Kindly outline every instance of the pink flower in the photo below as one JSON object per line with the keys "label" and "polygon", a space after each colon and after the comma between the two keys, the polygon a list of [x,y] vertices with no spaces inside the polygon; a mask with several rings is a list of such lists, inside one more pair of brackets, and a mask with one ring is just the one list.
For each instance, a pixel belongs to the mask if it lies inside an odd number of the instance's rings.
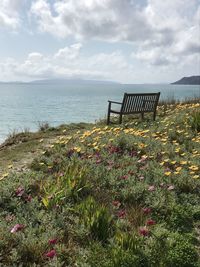
{"label": "pink flower", "polygon": [[26,227],[22,224],[16,224],[11,230],[10,232],[13,233],[17,232],[25,228]]}
{"label": "pink flower", "polygon": [[146,225],[151,226],[151,225],[155,225],[156,223],[154,220],[150,219],[148,221],[147,219]]}
{"label": "pink flower", "polygon": [[147,156],[142,156],[140,160],[136,161],[139,163],[145,162],[148,158]]}
{"label": "pink flower", "polygon": [[175,187],[172,185],[171,184],[168,188],[169,191],[174,190]]}
{"label": "pink flower", "polygon": [[121,219],[125,218],[126,214],[126,211],[124,210],[120,210],[117,214],[117,216]]}
{"label": "pink flower", "polygon": [[20,186],[20,188],[19,186],[15,192],[16,196],[20,197],[25,193],[25,189],[24,188]]}
{"label": "pink flower", "polygon": [[129,175],[134,175],[136,173],[134,171],[130,170],[128,172]]}
{"label": "pink flower", "polygon": [[166,185],[164,183],[160,183],[160,187],[162,188]]}
{"label": "pink flower", "polygon": [[48,243],[52,245],[55,245],[57,242],[58,241],[56,237],[55,239],[49,239]]}
{"label": "pink flower", "polygon": [[148,187],[148,191],[153,192],[151,191],[155,191],[155,186],[153,185]]}
{"label": "pink flower", "polygon": [[144,176],[140,176],[139,179],[141,181],[145,180],[144,179]]}
{"label": "pink flower", "polygon": [[128,154],[132,157],[138,156],[136,155],[138,154],[137,151],[133,150]]}
{"label": "pink flower", "polygon": [[145,227],[141,227],[139,230],[140,235],[144,236],[148,236],[149,234],[149,230]]}
{"label": "pink flower", "polygon": [[32,196],[31,195],[27,195],[26,197],[25,195],[25,199],[27,202],[31,202],[32,200]]}
{"label": "pink flower", "polygon": [[148,214],[151,212],[151,208],[142,208],[143,213],[147,215]]}
{"label": "pink flower", "polygon": [[121,179],[126,180],[128,179],[128,175],[124,175],[120,177]]}
{"label": "pink flower", "polygon": [[53,259],[51,258],[54,258],[56,256],[56,252],[55,249],[53,249],[51,250],[43,255],[45,255],[45,257]]}
{"label": "pink flower", "polygon": [[120,208],[118,207],[122,204],[120,202],[116,200],[117,201],[113,201],[112,204],[114,206],[117,208]]}
{"label": "pink flower", "polygon": [[144,170],[148,168],[148,164],[145,165],[139,168],[140,170]]}

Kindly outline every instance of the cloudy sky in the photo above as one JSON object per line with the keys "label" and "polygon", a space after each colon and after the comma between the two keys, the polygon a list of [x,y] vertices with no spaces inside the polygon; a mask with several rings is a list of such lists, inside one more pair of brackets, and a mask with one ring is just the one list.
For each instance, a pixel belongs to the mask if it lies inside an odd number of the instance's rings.
{"label": "cloudy sky", "polygon": [[102,80],[112,80],[127,83],[155,83],[175,81],[183,76],[198,75],[200,71],[200,0],[76,0],[1,0],[0,11],[0,81],[13,81],[17,80],[26,81],[48,78],[78,78]]}

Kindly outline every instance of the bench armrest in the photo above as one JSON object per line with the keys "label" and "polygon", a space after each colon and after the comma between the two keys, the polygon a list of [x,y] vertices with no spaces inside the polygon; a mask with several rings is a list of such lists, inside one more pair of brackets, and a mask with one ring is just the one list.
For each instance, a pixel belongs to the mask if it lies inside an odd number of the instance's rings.
{"label": "bench armrest", "polygon": [[108,100],[109,103],[119,104],[123,104],[120,102],[112,101]]}

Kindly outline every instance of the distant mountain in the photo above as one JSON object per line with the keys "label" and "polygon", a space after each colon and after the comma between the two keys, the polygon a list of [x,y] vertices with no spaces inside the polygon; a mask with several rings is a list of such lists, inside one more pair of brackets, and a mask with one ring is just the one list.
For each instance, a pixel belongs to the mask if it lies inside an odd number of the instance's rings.
{"label": "distant mountain", "polygon": [[113,81],[93,80],[75,79],[45,79],[41,80],[34,80],[29,82],[17,81],[4,82],[0,81],[0,84],[64,84],[68,85],[77,84],[98,84],[102,85],[107,84],[120,84],[120,83]]}
{"label": "distant mountain", "polygon": [[46,79],[42,80],[35,80],[28,83],[37,84],[120,84],[117,82],[113,81],[109,81],[93,80],[76,79]]}
{"label": "distant mountain", "polygon": [[191,76],[189,77],[184,77],[181,79],[171,84],[175,84],[190,85],[200,85],[200,76]]}

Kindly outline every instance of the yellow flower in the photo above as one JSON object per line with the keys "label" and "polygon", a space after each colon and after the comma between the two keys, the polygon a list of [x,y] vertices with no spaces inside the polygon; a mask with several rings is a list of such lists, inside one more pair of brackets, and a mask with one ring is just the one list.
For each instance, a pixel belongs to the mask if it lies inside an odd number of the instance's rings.
{"label": "yellow flower", "polygon": [[171,174],[171,172],[169,171],[167,172],[165,172],[166,177],[167,176],[170,176]]}
{"label": "yellow flower", "polygon": [[189,167],[190,170],[195,171],[199,170],[199,167],[194,165],[193,165]]}
{"label": "yellow flower", "polygon": [[164,162],[169,162],[169,159],[164,159]]}
{"label": "yellow flower", "polygon": [[81,148],[79,147],[74,147],[74,151],[78,152],[78,154],[81,150]]}
{"label": "yellow flower", "polygon": [[180,161],[181,166],[182,165],[186,165],[187,163],[187,161]]}
{"label": "yellow flower", "polygon": [[178,172],[183,168],[181,167],[177,167],[176,170]]}
{"label": "yellow flower", "polygon": [[2,176],[2,178],[0,180],[4,179],[4,178],[8,177],[9,173],[4,173]]}
{"label": "yellow flower", "polygon": [[174,164],[172,165],[176,164],[176,161],[171,161],[171,164]]}
{"label": "yellow flower", "polygon": [[193,177],[194,179],[198,179],[200,176],[198,175],[194,175]]}
{"label": "yellow flower", "polygon": [[139,144],[140,149],[141,148],[143,148],[147,147],[147,145],[143,143]]}

